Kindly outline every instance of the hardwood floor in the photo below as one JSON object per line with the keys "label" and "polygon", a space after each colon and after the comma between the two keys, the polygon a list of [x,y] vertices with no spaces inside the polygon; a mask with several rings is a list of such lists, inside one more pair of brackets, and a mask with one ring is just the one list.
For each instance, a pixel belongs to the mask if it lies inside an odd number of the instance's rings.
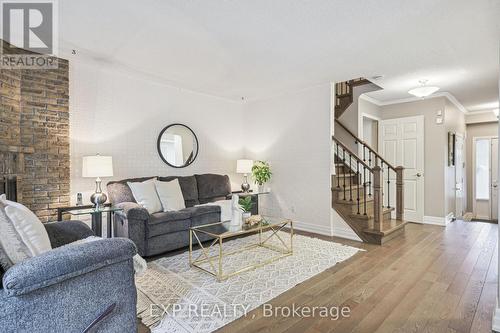
{"label": "hardwood floor", "polygon": [[[351,317],[335,320],[330,318],[264,317],[262,306],[222,328],[217,332],[263,332],[282,333],[301,332],[316,333],[337,332],[341,333],[356,332],[378,333],[435,332],[491,332],[491,320],[496,298],[497,282],[497,224],[456,221],[446,227],[412,224],[408,224],[404,237],[398,238],[380,246],[328,237],[320,237],[367,250],[300,284],[269,302],[273,306],[321,306],[336,307],[349,306]],[[147,332],[143,325],[139,331]]]}

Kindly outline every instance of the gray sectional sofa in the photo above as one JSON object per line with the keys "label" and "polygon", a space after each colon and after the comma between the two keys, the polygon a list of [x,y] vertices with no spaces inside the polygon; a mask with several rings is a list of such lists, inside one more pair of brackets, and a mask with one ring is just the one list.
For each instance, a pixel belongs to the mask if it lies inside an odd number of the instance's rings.
{"label": "gray sectional sofa", "polygon": [[[123,209],[123,212],[119,212],[114,215],[115,235],[119,237],[126,237],[134,241],[141,256],[148,257],[184,247],[189,245],[189,227],[218,222],[220,221],[220,207],[213,205],[195,207],[195,205],[227,199],[231,194],[231,187],[228,175],[202,174],[200,175],[177,177],[178,176],[162,177],[155,176],[127,179],[109,182],[107,186],[108,195],[112,204]],[[185,202],[186,208],[178,211],[153,213],[149,214],[147,210],[136,203],[127,182],[141,182],[153,178],[163,182],[178,179]],[[201,241],[208,240],[208,236],[201,239]]]}

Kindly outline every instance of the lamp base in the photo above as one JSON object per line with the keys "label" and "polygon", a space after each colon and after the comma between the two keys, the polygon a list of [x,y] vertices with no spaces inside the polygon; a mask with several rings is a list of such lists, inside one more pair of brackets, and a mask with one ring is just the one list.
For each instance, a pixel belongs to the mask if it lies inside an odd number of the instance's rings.
{"label": "lamp base", "polygon": [[90,198],[91,203],[94,204],[95,208],[98,209],[107,201],[107,195],[104,193],[99,193],[95,192],[97,193],[93,193]]}
{"label": "lamp base", "polygon": [[107,196],[106,194],[102,192],[101,185],[101,179],[97,177],[96,182],[96,192],[91,195],[90,200],[94,205],[96,209],[100,209],[103,204],[107,201]]}
{"label": "lamp base", "polygon": [[250,184],[246,183],[243,183],[241,186],[242,191],[246,193],[249,192],[250,188]]}

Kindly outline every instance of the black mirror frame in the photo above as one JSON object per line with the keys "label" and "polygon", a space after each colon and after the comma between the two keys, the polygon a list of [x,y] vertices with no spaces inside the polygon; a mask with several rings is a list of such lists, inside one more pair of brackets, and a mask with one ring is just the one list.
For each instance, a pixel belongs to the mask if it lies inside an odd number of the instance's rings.
{"label": "black mirror frame", "polygon": [[[175,168],[184,168],[190,166],[196,159],[198,155],[199,151],[199,144],[198,139],[196,135],[192,129],[186,125],[179,123],[175,123],[169,125],[164,128],[163,128],[158,137],[157,142],[157,151],[159,155],[163,162],[164,162],[169,166]],[[189,164],[185,164],[181,166],[177,166],[170,164],[162,154],[160,147],[161,138],[164,133],[168,128],[172,127],[175,126],[182,126],[186,128],[193,134],[196,144],[196,153],[192,159],[191,160]]]}

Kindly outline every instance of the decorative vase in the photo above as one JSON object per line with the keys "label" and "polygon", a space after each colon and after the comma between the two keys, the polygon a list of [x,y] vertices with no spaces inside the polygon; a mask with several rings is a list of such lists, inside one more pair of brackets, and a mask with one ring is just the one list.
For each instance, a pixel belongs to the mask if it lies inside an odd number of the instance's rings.
{"label": "decorative vase", "polygon": [[251,217],[251,212],[243,212],[242,215],[242,224],[245,224],[245,221],[249,218]]}
{"label": "decorative vase", "polygon": [[232,197],[232,201],[231,205],[232,209],[232,216],[230,224],[231,227],[237,227],[241,226],[242,216],[242,211],[239,204],[239,196],[233,193]]}
{"label": "decorative vase", "polygon": [[262,185],[258,185],[258,193],[263,193],[265,192],[264,185],[263,183]]}

